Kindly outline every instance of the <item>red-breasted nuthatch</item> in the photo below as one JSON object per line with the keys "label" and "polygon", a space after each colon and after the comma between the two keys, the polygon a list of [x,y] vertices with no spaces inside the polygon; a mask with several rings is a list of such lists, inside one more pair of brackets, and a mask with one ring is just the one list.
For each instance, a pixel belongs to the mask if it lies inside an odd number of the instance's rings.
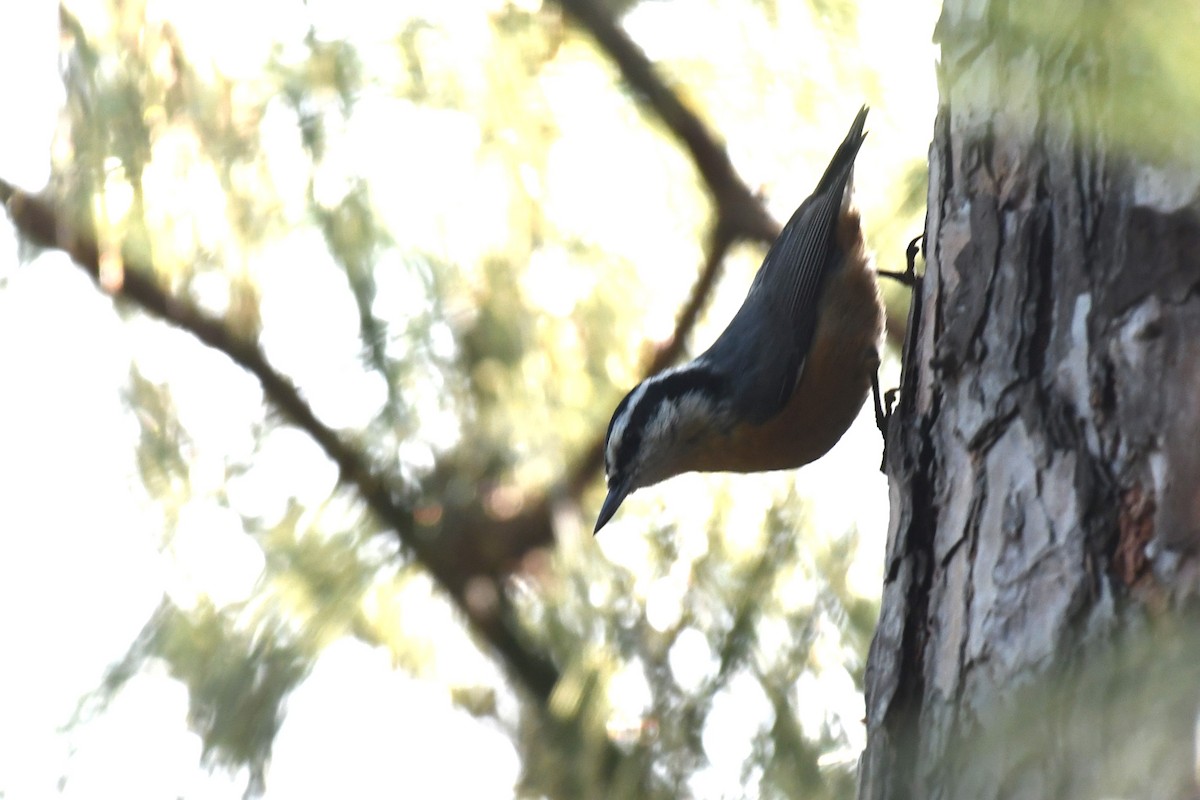
{"label": "red-breasted nuthatch", "polygon": [[823,456],[840,438],[860,411],[877,372],[884,315],[876,278],[867,258],[858,214],[850,205],[852,167],[865,135],[863,128],[868,109],[862,108],[812,194],[798,208],[768,252],[738,313],[709,349],[689,363],[665,371],[640,383],[617,405],[606,435],[605,460],[608,491],[594,530],[599,532],[631,492],[688,471],[756,472],[799,467]]}

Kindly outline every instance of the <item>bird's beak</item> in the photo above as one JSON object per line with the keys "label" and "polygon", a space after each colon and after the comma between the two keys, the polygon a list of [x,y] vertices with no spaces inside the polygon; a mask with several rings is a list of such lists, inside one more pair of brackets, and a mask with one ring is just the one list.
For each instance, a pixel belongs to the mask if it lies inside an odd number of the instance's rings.
{"label": "bird's beak", "polygon": [[618,509],[625,498],[629,493],[629,480],[610,487],[608,493],[599,513],[593,534],[597,534],[612,517]]}

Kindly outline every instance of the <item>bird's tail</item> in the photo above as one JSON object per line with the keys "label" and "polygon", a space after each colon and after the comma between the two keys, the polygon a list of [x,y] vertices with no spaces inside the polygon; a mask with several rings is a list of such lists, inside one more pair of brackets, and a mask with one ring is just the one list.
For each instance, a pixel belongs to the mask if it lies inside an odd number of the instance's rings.
{"label": "bird's tail", "polygon": [[868,110],[868,106],[862,106],[844,140],[835,153],[817,186],[814,196],[837,190],[840,186],[843,192],[849,183],[856,156],[866,135],[863,130]]}

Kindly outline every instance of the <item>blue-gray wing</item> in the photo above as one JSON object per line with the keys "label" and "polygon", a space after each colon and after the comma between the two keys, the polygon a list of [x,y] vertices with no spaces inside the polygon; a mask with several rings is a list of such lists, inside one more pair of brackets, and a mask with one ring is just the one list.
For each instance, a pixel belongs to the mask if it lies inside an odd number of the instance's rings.
{"label": "blue-gray wing", "polygon": [[798,207],[769,251],[752,284],[745,301],[725,331],[701,358],[711,367],[727,374],[734,389],[732,401],[738,418],[759,424],[783,410],[799,379],[813,338],[825,278],[842,263],[844,254],[837,238],[837,228],[851,177],[854,160],[865,137],[863,131],[867,107],[862,108],[811,196]]}

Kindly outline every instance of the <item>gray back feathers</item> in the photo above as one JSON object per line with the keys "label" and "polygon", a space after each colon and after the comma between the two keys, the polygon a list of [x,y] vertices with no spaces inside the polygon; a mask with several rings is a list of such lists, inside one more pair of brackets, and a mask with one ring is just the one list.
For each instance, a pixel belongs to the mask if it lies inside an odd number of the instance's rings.
{"label": "gray back feathers", "polygon": [[799,379],[810,348],[819,313],[822,290],[827,276],[841,265],[845,255],[837,240],[837,225],[845,204],[854,162],[864,137],[863,128],[867,112],[864,106],[855,119],[844,141],[840,145],[812,195],[796,210],[769,251],[752,284],[745,301],[725,331],[696,362],[735,379],[730,381],[735,417],[760,425],[783,409]]}

